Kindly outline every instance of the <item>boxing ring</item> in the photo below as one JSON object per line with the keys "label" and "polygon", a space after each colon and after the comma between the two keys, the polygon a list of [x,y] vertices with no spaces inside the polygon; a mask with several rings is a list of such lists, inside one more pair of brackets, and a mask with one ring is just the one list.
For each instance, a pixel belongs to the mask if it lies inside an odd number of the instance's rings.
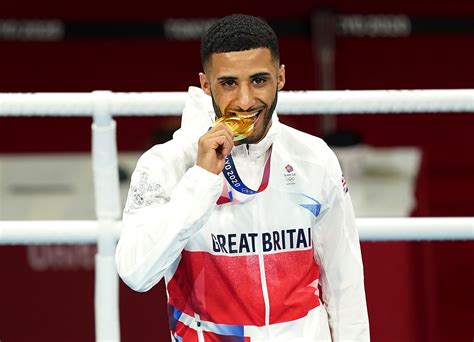
{"label": "boxing ring", "polygon": [[[95,194],[96,221],[0,221],[0,245],[63,244],[98,244],[95,259],[95,329],[97,341],[120,341],[118,290],[119,283],[114,260],[115,246],[120,234],[122,207],[120,200],[118,168],[118,154],[116,142],[116,125],[113,116],[181,115],[187,92],[114,93],[107,91],[96,91],[91,93],[52,93],[0,94],[0,116],[59,116],[63,117],[92,116],[92,160]],[[474,89],[453,90],[391,90],[369,91],[283,91],[279,93],[278,113],[286,114],[422,113],[474,113]],[[357,218],[357,225],[361,241],[388,241],[401,240],[405,241],[438,240],[474,240],[474,217],[457,217],[453,218]]]}

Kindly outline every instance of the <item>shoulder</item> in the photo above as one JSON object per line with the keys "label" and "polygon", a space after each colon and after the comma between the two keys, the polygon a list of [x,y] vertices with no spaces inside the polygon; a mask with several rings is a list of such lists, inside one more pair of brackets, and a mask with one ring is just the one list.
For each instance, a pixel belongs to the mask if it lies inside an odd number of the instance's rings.
{"label": "shoulder", "polygon": [[130,181],[130,187],[125,207],[125,213],[131,213],[137,209],[154,204],[164,203],[169,200],[172,190],[182,176],[185,172],[184,167],[185,163],[180,155],[183,154],[177,144],[172,140],[163,144],[156,145],[151,148],[142,154],[138,161]]}
{"label": "shoulder", "polygon": [[137,163],[137,169],[152,169],[157,170],[164,168],[177,171],[189,163],[189,157],[180,143],[173,139],[165,143],[155,145],[141,155]]}
{"label": "shoulder", "polygon": [[165,188],[172,187],[178,182],[188,169],[192,166],[194,162],[190,157],[190,153],[177,141],[173,139],[165,143],[156,145],[152,147],[141,155],[138,161],[132,176],[132,183],[137,182],[149,182],[158,183]]}
{"label": "shoulder", "polygon": [[306,173],[304,179],[308,180],[310,184],[320,184],[326,196],[335,196],[344,195],[347,191],[347,186],[337,156],[324,140],[320,138],[300,131],[283,124],[280,131],[279,150],[282,150],[286,157],[296,161],[301,165],[305,167]]}
{"label": "shoulder", "polygon": [[294,128],[282,124],[280,139],[281,146],[292,158],[297,159],[302,163],[308,166],[313,170],[317,169],[322,171],[324,181],[326,185],[333,187],[338,187],[343,178],[340,164],[336,155],[323,139],[300,131]]}
{"label": "shoulder", "polygon": [[324,140],[318,137],[298,130],[284,124],[281,124],[281,143],[291,154],[310,162],[326,165],[334,163],[337,158],[334,153]]}

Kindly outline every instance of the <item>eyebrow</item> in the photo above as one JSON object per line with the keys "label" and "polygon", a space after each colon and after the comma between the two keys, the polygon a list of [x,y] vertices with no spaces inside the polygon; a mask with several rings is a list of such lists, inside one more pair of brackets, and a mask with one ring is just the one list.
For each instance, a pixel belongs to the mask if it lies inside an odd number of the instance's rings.
{"label": "eyebrow", "polygon": [[223,81],[232,80],[234,81],[238,79],[237,77],[231,76],[222,76],[218,78],[218,81]]}
{"label": "eyebrow", "polygon": [[267,72],[261,72],[254,74],[249,77],[252,78],[264,77],[270,77],[271,75],[271,73]]}
{"label": "eyebrow", "polygon": [[[271,73],[267,72],[259,72],[250,76],[249,78],[252,79],[260,77],[270,77],[271,75]],[[218,81],[226,81],[230,80],[234,81],[239,79],[238,78],[234,76],[222,76],[218,78]]]}

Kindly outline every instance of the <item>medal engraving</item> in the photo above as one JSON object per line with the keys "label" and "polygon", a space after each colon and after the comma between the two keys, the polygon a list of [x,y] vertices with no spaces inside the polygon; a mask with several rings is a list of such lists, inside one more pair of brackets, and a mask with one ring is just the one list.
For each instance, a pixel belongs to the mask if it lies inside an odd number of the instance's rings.
{"label": "medal engraving", "polygon": [[234,141],[238,141],[244,139],[249,136],[252,132],[254,128],[254,121],[255,121],[253,117],[247,118],[243,116],[236,116],[228,117],[224,116],[216,119],[215,124],[222,122],[231,129],[234,135]]}

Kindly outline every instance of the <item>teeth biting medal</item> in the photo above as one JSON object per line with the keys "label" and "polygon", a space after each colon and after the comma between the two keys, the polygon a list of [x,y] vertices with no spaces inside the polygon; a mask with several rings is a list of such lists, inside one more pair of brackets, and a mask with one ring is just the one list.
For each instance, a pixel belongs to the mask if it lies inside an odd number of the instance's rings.
{"label": "teeth biting medal", "polygon": [[231,116],[225,115],[216,119],[215,124],[222,122],[231,129],[234,135],[234,141],[238,141],[244,139],[249,136],[252,132],[254,128],[254,124],[258,115],[260,111],[248,113],[237,113]]}

